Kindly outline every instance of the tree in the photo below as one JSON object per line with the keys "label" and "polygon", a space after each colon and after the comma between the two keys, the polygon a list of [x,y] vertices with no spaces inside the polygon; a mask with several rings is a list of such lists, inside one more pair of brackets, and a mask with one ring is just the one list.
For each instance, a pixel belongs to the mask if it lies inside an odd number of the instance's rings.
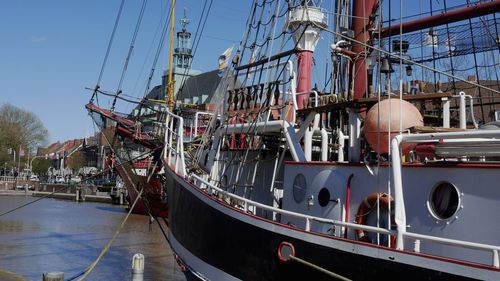
{"label": "tree", "polygon": [[75,173],[77,173],[79,169],[83,168],[83,167],[87,166],[87,162],[88,163],[86,155],[81,151],[77,151],[67,160],[68,162],[68,166],[72,168]]}
{"label": "tree", "polygon": [[[14,106],[8,103],[0,106],[0,165],[8,167],[10,166],[15,167],[14,162],[19,160],[19,150],[20,146],[25,152],[25,155],[27,156],[28,151],[36,151],[36,147],[45,145],[48,136],[48,132],[43,125],[39,118],[33,113]],[[13,156],[7,153],[7,149],[14,149],[16,152],[16,160],[14,161]],[[21,163],[25,163],[27,158],[25,157],[21,157]]]}
{"label": "tree", "polygon": [[45,177],[47,176],[47,172],[49,168],[52,164],[51,160],[43,158],[35,158],[37,159],[33,160],[32,167],[32,171],[33,173],[43,177]]}

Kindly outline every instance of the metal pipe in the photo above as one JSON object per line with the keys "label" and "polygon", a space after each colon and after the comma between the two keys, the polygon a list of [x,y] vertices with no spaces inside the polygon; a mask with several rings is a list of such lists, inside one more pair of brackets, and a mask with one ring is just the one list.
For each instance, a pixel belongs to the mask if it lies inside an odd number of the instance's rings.
{"label": "metal pipe", "polygon": [[459,114],[460,126],[461,129],[466,129],[466,108],[465,95],[462,91],[459,96],[460,100]]}
{"label": "metal pipe", "polygon": [[391,34],[403,34],[432,27],[452,23],[466,19],[470,19],[494,13],[500,12],[500,0],[490,2],[449,12],[428,17],[400,24],[395,25],[385,28],[380,31],[380,37],[383,38],[387,37]]}
{"label": "metal pipe", "polygon": [[[399,147],[402,142],[415,142],[432,140],[451,139],[483,138],[496,138],[500,137],[500,130],[476,130],[478,131],[441,133],[433,133],[406,135],[398,135],[394,137],[391,143],[391,152],[392,168],[394,183],[394,188],[395,194],[394,198],[395,202],[395,222],[397,226],[397,232],[396,249],[403,250],[404,248],[404,237],[406,235],[406,218],[402,184],[401,165],[401,157]],[[433,241],[440,242],[442,238],[432,237]],[[413,233],[412,236],[416,236]]]}
{"label": "metal pipe", "polygon": [[[349,217],[350,199],[350,195],[351,183],[352,179],[354,176],[354,174],[351,174],[348,179],[347,183],[346,196],[346,204],[345,206],[346,210],[345,215],[345,222],[347,222],[349,221]],[[347,227],[344,232],[344,238],[347,238]]]}
{"label": "metal pipe", "polygon": [[[375,0],[366,0],[362,1],[354,1],[352,9],[352,24],[351,28],[354,32],[354,39],[363,44],[353,44],[351,51],[359,55],[365,51],[365,45],[371,38],[369,31],[373,26],[373,22],[370,22],[370,17],[374,11],[377,1]],[[354,89],[354,98],[356,99],[364,97],[366,92],[366,80],[367,80],[365,68],[365,61],[364,56],[360,56],[354,63],[354,72],[351,72],[349,81],[354,81],[352,86],[350,87]]]}
{"label": "metal pipe", "polygon": [[442,98],[443,106],[443,128],[450,128],[450,100],[447,98]]}

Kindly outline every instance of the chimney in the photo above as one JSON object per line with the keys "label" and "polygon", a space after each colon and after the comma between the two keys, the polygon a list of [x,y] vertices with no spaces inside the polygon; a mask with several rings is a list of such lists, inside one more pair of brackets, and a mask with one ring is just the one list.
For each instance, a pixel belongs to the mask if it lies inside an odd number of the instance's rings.
{"label": "chimney", "polygon": [[474,75],[469,75],[467,79],[469,81],[476,81],[476,79]]}

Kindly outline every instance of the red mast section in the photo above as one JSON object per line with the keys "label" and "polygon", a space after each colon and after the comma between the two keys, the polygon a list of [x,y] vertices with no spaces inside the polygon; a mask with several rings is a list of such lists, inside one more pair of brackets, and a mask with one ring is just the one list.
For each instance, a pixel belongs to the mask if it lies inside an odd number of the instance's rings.
{"label": "red mast section", "polygon": [[[300,50],[297,55],[298,67],[298,80],[297,93],[309,92],[311,89],[311,72],[313,59],[312,55],[320,37],[321,28],[328,26],[323,21],[324,16],[318,4],[313,1],[296,1],[301,4],[291,10],[288,19],[289,22],[288,29],[293,31],[293,38],[299,50]],[[298,108],[300,109],[304,107],[304,101],[308,96],[308,94],[299,94],[296,98]]]}
{"label": "red mast section", "polygon": [[[370,20],[371,16],[375,11],[377,4],[377,0],[354,0],[353,6],[352,29],[354,32],[354,40],[367,44],[371,36],[369,32],[373,30],[373,21]],[[364,45],[354,42],[351,50],[355,53],[355,63],[354,73],[350,73],[354,76],[353,86],[354,94],[354,99],[362,98],[366,95],[367,83],[365,60],[363,53],[368,50]],[[352,75],[350,80],[352,82]]]}

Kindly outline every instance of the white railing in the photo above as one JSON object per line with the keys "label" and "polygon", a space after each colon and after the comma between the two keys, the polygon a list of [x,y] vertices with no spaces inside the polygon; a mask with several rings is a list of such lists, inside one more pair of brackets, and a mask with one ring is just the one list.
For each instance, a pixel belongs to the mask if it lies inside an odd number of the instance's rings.
{"label": "white railing", "polygon": [[179,173],[183,176],[187,175],[186,174],[186,167],[184,155],[184,144],[183,140],[184,132],[183,118],[172,113],[166,110],[166,114],[165,139],[165,154],[166,162],[169,166],[174,165],[174,169],[175,173]]}
{"label": "white railing", "polygon": [[396,248],[401,250],[404,249],[404,238],[410,238],[415,240],[415,250],[419,251],[420,240],[466,248],[491,252],[493,257],[492,260],[493,267],[500,267],[499,256],[500,247],[497,246],[470,242],[452,239],[430,236],[419,234],[406,232],[406,218],[403,191],[402,180],[400,147],[401,143],[406,142],[415,143],[420,142],[439,141],[445,139],[460,139],[483,138],[500,138],[500,130],[479,130],[472,131],[445,133],[414,134],[400,135],[394,137],[391,143],[391,156],[395,195],[394,193],[395,207],[395,222],[397,226],[397,233]]}
{"label": "white railing", "polygon": [[[191,119],[191,124],[189,124],[189,133],[188,135],[186,131],[185,137],[188,137],[188,140],[191,141],[193,140],[199,135],[199,130],[204,129],[203,132],[200,132],[202,134],[206,129],[208,125],[206,124],[210,122],[210,118],[206,119],[206,120],[199,117],[202,116],[206,116],[210,117],[214,115],[213,113],[209,112],[197,112],[193,115],[195,116],[194,120],[192,120]],[[187,124],[190,120],[186,120],[188,121]]]}
{"label": "white railing", "polygon": [[12,176],[0,176],[0,182],[14,182],[15,180],[16,179]]}
{"label": "white railing", "polygon": [[[378,233],[386,235],[395,235],[396,231],[371,226],[363,225],[318,217],[311,216],[281,209],[263,204],[228,192],[215,186],[204,179],[192,173],[191,176],[205,185],[205,188],[201,184],[200,187],[205,189],[210,196],[214,190],[223,195],[243,203],[243,211],[248,212],[252,207],[259,208],[266,211],[276,212],[278,214],[290,216],[303,219],[306,225],[305,230],[310,231],[312,222],[317,222],[325,224],[356,229]],[[339,238],[342,233],[338,233]]]}
{"label": "white railing", "polygon": [[[204,189],[210,196],[214,190],[227,197],[234,199],[243,204],[242,210],[246,212],[254,208],[259,208],[266,211],[274,212],[278,214],[304,219],[306,231],[311,231],[311,223],[314,222],[351,229],[360,230],[377,233],[385,235],[396,235],[398,239],[406,238],[414,240],[414,252],[420,252],[420,242],[425,241],[464,248],[491,252],[493,256],[492,265],[495,267],[499,267],[499,257],[500,247],[492,245],[471,242],[445,238],[425,235],[407,232],[400,233],[399,231],[389,230],[388,229],[352,223],[312,216],[285,210],[270,206],[257,202],[248,199],[228,192],[210,183],[206,180],[194,174],[190,175],[203,184],[199,186]],[[402,247],[396,249],[404,250],[404,243]],[[337,236],[341,238],[341,234],[339,231]]]}

